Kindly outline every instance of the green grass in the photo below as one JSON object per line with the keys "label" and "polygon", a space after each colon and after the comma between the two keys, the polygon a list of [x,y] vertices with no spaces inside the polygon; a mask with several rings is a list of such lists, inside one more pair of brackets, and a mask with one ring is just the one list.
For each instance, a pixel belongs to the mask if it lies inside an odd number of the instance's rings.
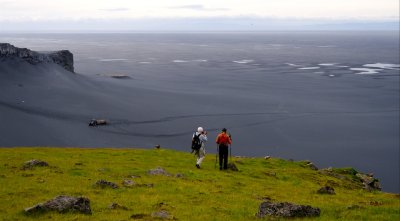
{"label": "green grass", "polygon": [[[400,220],[400,200],[399,195],[380,192],[368,192],[355,187],[352,179],[340,179],[309,169],[304,162],[293,162],[272,158],[268,160],[261,158],[232,158],[241,171],[220,171],[214,168],[215,155],[207,155],[201,170],[196,169],[194,156],[188,153],[171,150],[111,149],[57,148],[0,148],[0,220],[131,220],[132,214],[147,214],[164,209],[179,220],[261,220],[255,217],[263,196],[277,202],[289,202],[309,205],[321,208],[321,216],[311,220]],[[59,195],[84,196],[91,200],[92,215],[73,213],[60,214],[53,212],[28,216],[24,214],[23,209],[53,198]],[[21,169],[22,163],[32,159],[38,159],[48,162],[50,166],[25,170]],[[184,173],[184,178],[148,175],[147,171],[160,166],[171,174]],[[102,189],[94,187],[94,183],[101,179],[116,183],[121,187],[117,189],[106,188]],[[320,195],[315,192],[326,183],[334,187],[336,195]],[[136,187],[128,188],[121,185],[123,179],[130,179],[139,184],[154,184],[154,187]],[[111,210],[107,208],[113,201],[128,208],[128,210]],[[336,169],[335,172],[352,176],[350,168]],[[267,218],[264,220],[284,220],[275,218]],[[354,209],[347,209],[353,205],[359,205]],[[134,178],[128,178],[132,176],[141,176]]]}

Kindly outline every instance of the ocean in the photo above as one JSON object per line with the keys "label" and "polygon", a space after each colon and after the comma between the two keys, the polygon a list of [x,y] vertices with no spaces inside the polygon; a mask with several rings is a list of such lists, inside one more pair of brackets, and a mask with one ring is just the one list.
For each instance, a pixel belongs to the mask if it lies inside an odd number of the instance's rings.
{"label": "ocean", "polygon": [[[112,104],[105,107],[97,106],[92,112],[111,121],[109,127],[87,128],[86,122],[72,127],[81,132],[75,136],[71,130],[71,139],[54,139],[49,142],[45,138],[32,142],[29,137],[9,135],[0,139],[0,146],[27,146],[35,145],[49,146],[140,147],[151,148],[155,145],[190,152],[191,135],[199,125],[208,130],[207,152],[211,158],[217,148],[214,140],[221,128],[227,128],[233,138],[232,155],[249,156],[269,156],[297,160],[311,160],[318,168],[333,167],[352,167],[364,173],[372,172],[379,179],[385,191],[399,193],[399,79],[400,75],[399,32],[271,32],[249,33],[232,32],[227,33],[135,33],[113,34],[0,34],[0,42],[7,42],[16,46],[41,51],[68,49],[74,54],[76,74],[100,83],[104,92],[98,96]],[[75,105],[77,101],[63,102],[66,109],[73,107],[69,112],[89,112],[84,104]],[[91,139],[83,137],[85,133],[90,133]],[[111,78],[112,74],[123,78]],[[89,86],[86,93],[91,93]]]}

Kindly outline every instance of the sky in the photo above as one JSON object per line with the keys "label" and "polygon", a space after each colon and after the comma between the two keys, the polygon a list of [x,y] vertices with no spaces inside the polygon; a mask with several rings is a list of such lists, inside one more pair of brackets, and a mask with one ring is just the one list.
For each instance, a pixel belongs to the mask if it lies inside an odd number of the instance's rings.
{"label": "sky", "polygon": [[139,0],[7,0],[0,0],[0,31],[21,31],[64,30],[96,31],[137,30],[187,30],[191,31],[202,30],[246,30],[307,29],[399,29],[399,0],[393,0],[255,0]]}

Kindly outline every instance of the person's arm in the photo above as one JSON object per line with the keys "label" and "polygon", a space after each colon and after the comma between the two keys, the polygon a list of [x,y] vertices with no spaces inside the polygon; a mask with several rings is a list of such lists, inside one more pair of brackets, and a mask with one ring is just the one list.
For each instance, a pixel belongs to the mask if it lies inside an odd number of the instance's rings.
{"label": "person's arm", "polygon": [[219,134],[216,139],[216,143],[219,144],[220,136],[220,134]]}
{"label": "person's arm", "polygon": [[199,137],[201,137],[201,141],[203,142],[207,142],[208,140],[207,136],[204,134],[203,134]]}

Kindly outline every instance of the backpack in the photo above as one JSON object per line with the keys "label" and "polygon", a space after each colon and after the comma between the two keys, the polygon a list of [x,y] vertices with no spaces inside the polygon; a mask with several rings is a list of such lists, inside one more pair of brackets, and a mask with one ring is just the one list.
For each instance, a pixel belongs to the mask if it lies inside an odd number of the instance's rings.
{"label": "backpack", "polygon": [[196,150],[196,151],[200,149],[202,144],[199,137],[201,134],[196,135],[195,133],[192,139],[192,147],[191,145],[192,150]]}

